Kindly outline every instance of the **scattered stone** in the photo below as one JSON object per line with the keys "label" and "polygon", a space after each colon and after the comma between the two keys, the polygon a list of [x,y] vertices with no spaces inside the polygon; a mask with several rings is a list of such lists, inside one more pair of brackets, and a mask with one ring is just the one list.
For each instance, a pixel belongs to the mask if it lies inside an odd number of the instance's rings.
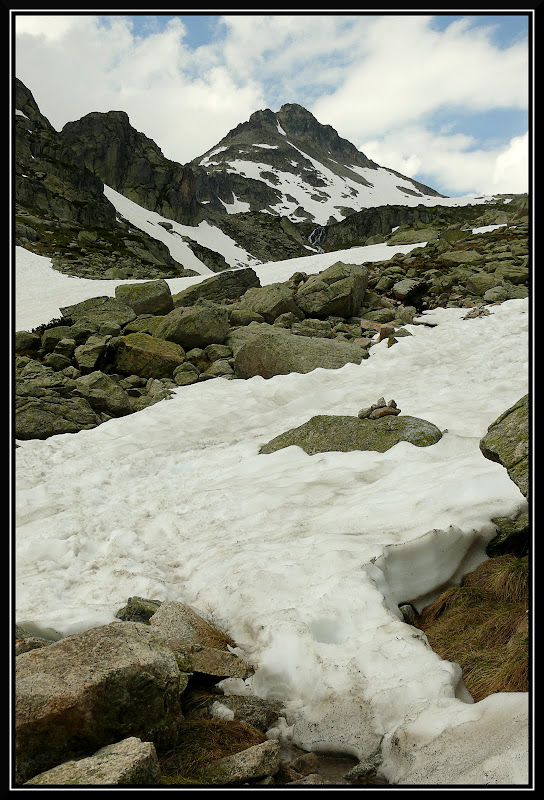
{"label": "scattered stone", "polygon": [[463,320],[476,318],[490,315],[490,311],[484,307],[479,307],[477,306],[472,309],[462,318]]}
{"label": "scattered stone", "polygon": [[390,415],[398,415],[401,411],[394,400],[391,400],[386,404],[385,400],[382,396],[377,402],[368,407],[366,407],[360,410],[357,415],[359,419],[378,419]]}
{"label": "scattered stone", "polygon": [[236,784],[242,784],[248,781],[261,779],[276,774],[280,765],[280,743],[274,740],[270,740],[245,749],[234,755],[219,759],[212,763],[206,771],[206,780],[213,784],[226,786]]}

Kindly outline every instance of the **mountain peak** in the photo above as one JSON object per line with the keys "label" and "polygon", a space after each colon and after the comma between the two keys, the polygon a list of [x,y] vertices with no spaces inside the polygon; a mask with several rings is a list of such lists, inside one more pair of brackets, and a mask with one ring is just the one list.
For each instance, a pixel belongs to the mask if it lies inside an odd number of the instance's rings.
{"label": "mountain peak", "polygon": [[392,170],[380,167],[346,139],[342,138],[332,126],[323,124],[309,111],[298,103],[284,103],[276,113],[269,108],[254,111],[248,121],[239,124],[203,155],[193,160],[197,198],[215,211],[232,214],[248,211],[256,211],[287,217],[293,221],[305,220],[321,225],[341,220],[362,208],[391,204],[416,205],[420,198],[439,196],[438,192]]}

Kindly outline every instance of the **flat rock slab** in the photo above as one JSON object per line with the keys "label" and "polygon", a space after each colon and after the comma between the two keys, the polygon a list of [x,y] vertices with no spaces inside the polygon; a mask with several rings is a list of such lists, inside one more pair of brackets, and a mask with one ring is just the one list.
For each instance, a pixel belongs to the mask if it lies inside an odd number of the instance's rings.
{"label": "flat rock slab", "polygon": [[425,420],[409,416],[388,416],[375,420],[346,416],[335,416],[319,415],[313,417],[307,422],[276,437],[261,447],[260,453],[269,454],[292,445],[300,446],[308,455],[331,451],[348,452],[358,450],[370,450],[384,453],[400,441],[405,441],[420,447],[432,445],[441,439],[442,433],[435,425]]}
{"label": "flat rock slab", "polygon": [[248,378],[259,375],[267,379],[277,375],[293,373],[307,373],[317,368],[338,369],[349,363],[360,364],[363,359],[368,357],[368,353],[358,345],[343,341],[301,336],[285,332],[281,329],[275,333],[264,333],[251,337],[237,352],[234,346],[235,356],[235,375],[240,378]]}
{"label": "flat rock slab", "polygon": [[138,737],[129,737],[123,741],[103,747],[90,757],[66,762],[27,781],[25,785],[154,785],[160,783],[160,767],[153,742],[142,742]]}

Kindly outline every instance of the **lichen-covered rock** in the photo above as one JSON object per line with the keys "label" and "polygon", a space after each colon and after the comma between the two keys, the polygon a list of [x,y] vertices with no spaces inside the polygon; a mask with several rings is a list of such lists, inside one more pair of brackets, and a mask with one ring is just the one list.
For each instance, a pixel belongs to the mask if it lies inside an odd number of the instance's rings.
{"label": "lichen-covered rock", "polygon": [[22,330],[16,332],[14,337],[15,353],[22,353],[39,349],[41,345],[41,338],[37,334]]}
{"label": "lichen-covered rock", "polygon": [[336,262],[332,266],[309,279],[300,286],[296,295],[296,304],[309,316],[324,317],[335,315],[346,317],[354,316],[361,307],[368,283],[368,272],[364,266]]}
{"label": "lichen-covered rock", "polygon": [[84,343],[76,347],[74,351],[74,358],[78,368],[83,373],[89,373],[97,369],[101,358],[106,353],[111,336],[107,335],[92,334]]}
{"label": "lichen-covered rock", "polygon": [[151,617],[157,612],[162,602],[137,596],[133,596],[128,599],[126,606],[118,610],[115,616],[122,621],[130,621],[135,622],[148,623]]}
{"label": "lichen-covered rock", "polygon": [[251,671],[247,662],[228,650],[229,646],[234,646],[235,642],[215,625],[202,617],[188,605],[174,601],[164,601],[150,619],[151,626],[165,635],[178,652],[183,653],[182,660],[183,670],[189,672],[199,672],[220,677],[246,678]]}
{"label": "lichen-covered rock", "polygon": [[185,350],[189,350],[193,348],[204,348],[213,343],[222,344],[230,331],[227,312],[224,307],[213,304],[207,304],[188,308],[178,307],[163,317],[155,332],[156,337],[178,344]]}
{"label": "lichen-covered rock", "polygon": [[118,372],[129,375],[137,375],[142,377],[151,378],[171,377],[175,369],[185,361],[185,351],[179,344],[143,333],[131,333],[120,338],[117,344],[115,358],[115,368]]}
{"label": "lichen-covered rock", "polygon": [[169,285],[165,280],[157,280],[140,283],[118,285],[115,289],[115,296],[117,300],[130,307],[134,310],[136,314],[166,314],[173,310],[174,305]]}
{"label": "lichen-covered rock", "polygon": [[122,326],[130,322],[135,319],[136,315],[133,309],[116,299],[106,296],[98,296],[73,305],[64,307],[60,309],[63,317],[67,317],[80,324],[88,324],[92,328],[97,330],[104,322],[113,323]]}
{"label": "lichen-covered rock", "polygon": [[20,654],[16,660],[16,762],[17,780],[22,782],[69,759],[91,754],[101,747],[127,737],[134,736],[166,746],[175,742],[180,718],[180,695],[187,683],[187,677],[180,672],[176,656],[162,635],[148,625],[130,622],[118,622],[66,637],[45,647]]}
{"label": "lichen-covered rock", "polygon": [[360,419],[356,417],[319,415],[312,418],[307,422],[276,437],[261,447],[260,453],[269,454],[286,447],[293,445],[301,447],[307,454],[311,455],[322,452],[335,451],[347,452],[357,450],[368,450],[384,452],[403,440],[420,447],[430,446],[441,439],[442,433],[436,426],[425,420],[409,416],[388,416],[378,419]]}
{"label": "lichen-covered rock", "polygon": [[142,742],[138,737],[130,737],[119,742],[103,747],[91,756],[81,759],[68,761],[36,776],[25,783],[26,786],[37,785],[155,785],[160,783],[160,768],[154,744],[150,742]]}
{"label": "lichen-covered rock", "polygon": [[130,397],[122,387],[110,376],[100,371],[96,371],[87,375],[81,376],[75,380],[76,386],[75,393],[85,398],[93,409],[100,413],[104,412],[113,416],[123,416],[132,412],[133,408]]}
{"label": "lichen-covered rock", "polygon": [[242,296],[250,288],[260,287],[260,281],[254,269],[248,268],[224,272],[206,279],[175,294],[173,300],[175,307],[185,307],[193,305],[200,299],[216,302],[226,299],[236,299]]}
{"label": "lichen-covered rock", "polygon": [[501,464],[506,468],[510,477],[518,486],[523,495],[527,498],[529,490],[529,398],[526,394],[489,426],[487,434],[480,440],[480,450],[485,457]]}
{"label": "lichen-covered rock", "polygon": [[520,558],[528,554],[530,538],[529,516],[527,512],[520,512],[513,517],[503,517],[493,518],[492,521],[498,528],[497,534],[489,544],[486,549],[486,553],[489,557],[493,557],[511,553]]}
{"label": "lichen-covered rock", "polygon": [[392,288],[393,293],[397,299],[410,303],[414,302],[424,294],[428,287],[427,283],[421,279],[416,279],[406,278],[395,283]]}
{"label": "lichen-covered rock", "polygon": [[241,311],[247,311],[261,315],[268,324],[273,323],[277,317],[286,313],[292,313],[301,320],[304,316],[295,302],[293,290],[281,283],[273,283],[260,288],[251,288],[247,290],[239,302],[238,307]]}
{"label": "lichen-covered rock", "polygon": [[82,397],[65,397],[57,392],[50,390],[43,390],[42,396],[24,396],[17,391],[15,406],[15,437],[22,440],[33,439],[45,439],[56,434],[72,433],[93,428],[100,424],[102,420],[97,412],[93,410],[88,401]]}

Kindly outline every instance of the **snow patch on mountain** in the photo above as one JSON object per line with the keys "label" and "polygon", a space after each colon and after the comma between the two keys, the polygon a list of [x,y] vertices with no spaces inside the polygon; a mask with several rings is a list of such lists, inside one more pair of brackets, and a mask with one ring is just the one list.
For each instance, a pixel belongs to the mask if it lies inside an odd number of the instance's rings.
{"label": "snow patch on mountain", "polygon": [[[201,261],[196,257],[183,237],[188,238],[201,245],[220,253],[231,267],[248,266],[259,262],[220,229],[206,221],[202,221],[198,226],[188,226],[166,218],[157,213],[143,208],[109,187],[104,185],[104,193],[120,214],[133,225],[154,238],[163,242],[168,248],[172,257],[185,268],[194,270],[202,275],[209,276],[215,274]],[[158,223],[167,222],[172,226],[169,231]]]}

